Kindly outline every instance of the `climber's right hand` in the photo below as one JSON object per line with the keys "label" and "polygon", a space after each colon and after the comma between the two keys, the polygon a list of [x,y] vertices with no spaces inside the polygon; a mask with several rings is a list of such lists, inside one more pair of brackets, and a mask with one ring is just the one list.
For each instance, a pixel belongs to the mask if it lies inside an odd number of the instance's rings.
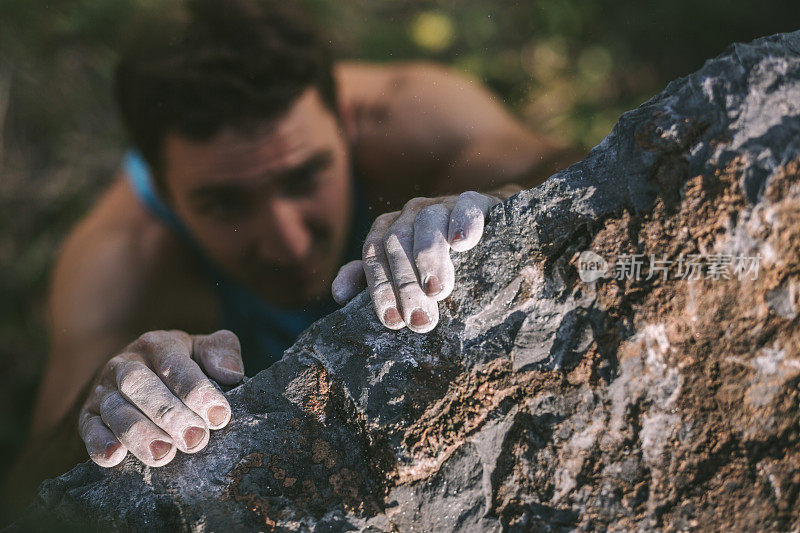
{"label": "climber's right hand", "polygon": [[209,335],[190,335],[182,331],[152,331],[142,335],[109,361],[97,374],[90,393],[80,412],[77,428],[92,460],[100,466],[109,467],[119,464],[129,451],[146,465],[156,467],[165,465],[174,458],[177,449],[187,453],[194,453],[204,448],[209,441],[209,429],[219,429],[227,425],[231,416],[231,408],[224,395],[211,383],[206,374],[221,384],[232,385],[242,380],[244,371],[238,338],[231,331],[221,330]]}

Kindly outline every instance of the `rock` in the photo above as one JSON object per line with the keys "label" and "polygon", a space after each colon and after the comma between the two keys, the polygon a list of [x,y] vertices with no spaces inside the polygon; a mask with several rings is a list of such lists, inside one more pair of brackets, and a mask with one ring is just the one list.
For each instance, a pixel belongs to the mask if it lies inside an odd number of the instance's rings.
{"label": "rock", "polygon": [[[660,95],[621,117],[611,134],[582,161],[493,208],[482,243],[469,252],[456,255],[457,289],[441,306],[441,322],[431,334],[388,331],[377,322],[367,293],[310,327],[276,364],[227,394],[235,415],[229,427],[214,434],[206,450],[153,470],[130,458],[108,471],[87,462],[44,484],[19,528],[29,527],[42,517],[49,523],[119,529],[362,531],[684,530],[797,530],[800,526],[800,328],[797,321],[800,268],[800,31],[734,46],[691,76],[672,82]],[[597,257],[595,272],[581,280],[587,257]]]}

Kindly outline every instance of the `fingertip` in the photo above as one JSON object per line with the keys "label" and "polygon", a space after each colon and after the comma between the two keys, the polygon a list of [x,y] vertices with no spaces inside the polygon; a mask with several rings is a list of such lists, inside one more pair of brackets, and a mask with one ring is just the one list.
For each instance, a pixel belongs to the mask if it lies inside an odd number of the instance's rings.
{"label": "fingertip", "polygon": [[431,274],[427,274],[423,280],[423,288],[426,294],[430,297],[434,297],[438,295],[443,290],[443,286],[441,281],[437,275]]}
{"label": "fingertip", "polygon": [[355,260],[346,264],[341,267],[331,286],[331,292],[332,296],[337,303],[342,306],[349,302],[362,290],[366,287],[366,281],[363,268],[363,264],[361,260]]}
{"label": "fingertip", "polygon": [[412,310],[408,323],[407,323],[410,330],[416,333],[426,333],[435,328],[438,323],[438,316],[431,316],[431,314],[422,308],[419,307]]}
{"label": "fingertip", "polygon": [[451,248],[456,251],[462,251],[466,249],[465,247],[468,241],[467,238],[467,233],[466,229],[460,227],[453,230],[449,238],[448,237],[448,242]]}
{"label": "fingertip", "polygon": [[452,237],[449,241],[451,249],[457,252],[464,252],[474,247],[479,241],[483,232],[483,226],[481,223],[475,222],[467,228],[459,229],[454,232]]}
{"label": "fingertip", "polygon": [[454,283],[451,281],[444,283],[441,291],[435,294],[428,296],[435,301],[440,301],[445,299],[451,295],[454,288]]}
{"label": "fingertip", "polygon": [[219,404],[214,404],[206,411],[206,415],[205,417],[209,426],[209,429],[214,430],[220,429],[226,426],[230,422],[232,415],[230,408],[227,406]]}
{"label": "fingertip", "polygon": [[[461,228],[457,228],[452,230],[448,240],[451,244],[465,240],[466,234],[465,230]],[[451,226],[454,222],[451,219]]]}
{"label": "fingertip", "polygon": [[331,294],[334,300],[338,305],[343,306],[348,302],[351,298],[345,288],[341,287],[341,282],[337,284],[338,277],[333,283],[331,287]]}
{"label": "fingertip", "polygon": [[127,454],[127,448],[118,441],[108,442],[104,447],[89,453],[90,459],[98,465],[104,468],[108,468],[113,467],[121,463]]}
{"label": "fingertip", "polygon": [[459,252],[468,250],[477,244],[481,237],[487,212],[492,199],[474,191],[468,191],[461,194],[451,214],[449,224],[450,231],[448,240],[452,249]]}
{"label": "fingertip", "polygon": [[80,417],[80,422],[79,431],[84,442],[88,454],[91,460],[100,466],[105,468],[112,467],[120,463],[126,455],[128,450],[111,430],[103,424],[100,415],[83,412]]}
{"label": "fingertip", "polygon": [[464,238],[456,239],[454,238],[450,243],[451,249],[457,252],[462,252],[467,250],[471,248],[470,243]]}
{"label": "fingertip", "polygon": [[[440,301],[448,297],[453,292],[455,281],[455,268],[449,256],[448,256],[444,262],[440,262],[437,266],[435,275],[440,285],[440,290],[435,292],[427,290],[424,282],[423,285],[427,296],[435,301]],[[427,278],[429,274],[422,280],[430,282]]]}
{"label": "fingertip", "polygon": [[337,294],[341,293],[341,286],[343,274],[344,267],[340,267],[331,285],[331,292],[336,300]]}
{"label": "fingertip", "polygon": [[397,308],[392,306],[385,309],[380,317],[381,322],[388,328],[393,330],[397,330],[402,329],[406,325],[402,317]]}
{"label": "fingertip", "polygon": [[238,383],[244,378],[244,370],[241,358],[233,355],[225,355],[217,358],[213,363],[209,369],[209,374],[219,383],[226,385],[233,385]]}
{"label": "fingertip", "polygon": [[209,376],[221,384],[228,385],[233,385],[241,381],[244,376],[244,367],[241,354],[241,346],[237,335],[229,330],[220,330],[208,336],[196,336],[194,343],[194,357]]}
{"label": "fingertip", "polygon": [[220,384],[228,386],[235,385],[240,382],[241,382],[244,377],[244,372],[241,370],[231,370],[220,367],[216,367],[213,371],[209,371],[210,376]]}
{"label": "fingertip", "polygon": [[210,433],[205,427],[195,426],[191,426],[183,430],[183,446],[181,447],[181,451],[191,454],[200,451],[208,444],[210,437]]}
{"label": "fingertip", "polygon": [[152,467],[158,467],[163,466],[170,462],[175,456],[177,453],[177,447],[171,442],[160,438],[152,441],[148,447],[149,456],[136,456],[146,465]]}

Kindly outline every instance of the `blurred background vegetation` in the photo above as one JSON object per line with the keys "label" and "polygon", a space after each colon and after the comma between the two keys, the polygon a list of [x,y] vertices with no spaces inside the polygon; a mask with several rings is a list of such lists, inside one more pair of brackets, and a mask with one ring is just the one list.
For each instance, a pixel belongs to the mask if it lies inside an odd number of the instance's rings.
{"label": "blurred background vegetation", "polygon": [[[673,78],[691,73],[734,41],[747,41],[760,36],[799,28],[800,2],[785,0],[757,3],[735,0],[675,0],[669,1],[611,0],[301,0],[334,42],[340,57],[379,61],[426,59],[443,62],[483,81],[533,128],[557,138],[590,148],[601,140],[621,114],[657,93]],[[47,352],[45,301],[49,269],[62,238],[112,179],[125,143],[111,98],[110,83],[121,27],[139,10],[163,9],[167,0],[0,0],[0,377],[0,476],[6,469],[8,460],[23,444],[36,385]]]}

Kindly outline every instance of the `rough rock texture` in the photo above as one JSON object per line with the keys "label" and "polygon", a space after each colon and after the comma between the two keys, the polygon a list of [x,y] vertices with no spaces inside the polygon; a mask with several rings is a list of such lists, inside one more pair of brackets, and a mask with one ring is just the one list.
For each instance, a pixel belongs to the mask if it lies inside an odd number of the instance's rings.
{"label": "rough rock texture", "polygon": [[[290,529],[312,531],[457,531],[614,529],[793,530],[800,528],[800,392],[800,303],[800,34],[796,32],[734,46],[689,77],[675,81],[653,100],[622,116],[612,133],[583,161],[492,209],[483,241],[471,252],[456,256],[456,292],[441,304],[442,323],[429,335],[381,328],[366,293],[306,331],[280,362],[229,393],[235,419],[197,456],[180,456],[166,468],[150,469],[131,459],[107,471],[88,463],[44,484],[28,515],[129,530],[176,528],[209,531]],[[612,265],[624,264],[627,254],[645,254],[641,278],[611,274],[588,284],[579,278],[576,257],[583,250],[592,250]],[[709,265],[726,256],[760,256],[758,272],[716,269]],[[707,258],[700,275],[678,279],[678,262],[693,253]],[[651,253],[658,261],[673,261],[665,281],[659,271],[648,279]]]}

